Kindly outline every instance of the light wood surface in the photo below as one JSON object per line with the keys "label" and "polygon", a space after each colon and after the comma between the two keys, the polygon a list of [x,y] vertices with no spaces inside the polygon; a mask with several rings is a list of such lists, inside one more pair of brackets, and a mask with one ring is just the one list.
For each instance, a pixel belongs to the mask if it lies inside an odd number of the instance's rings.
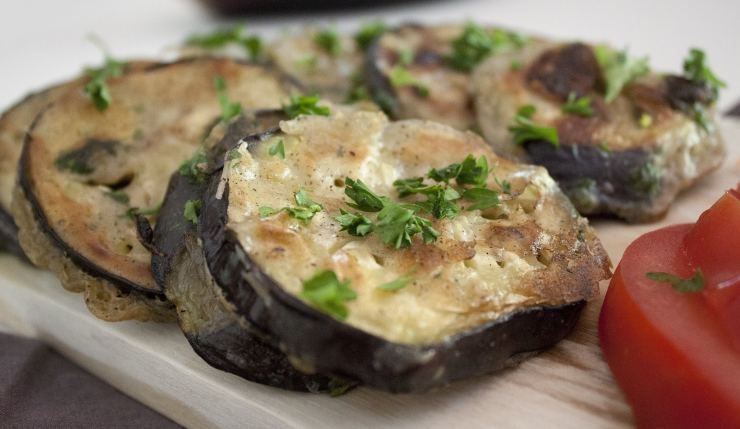
{"label": "light wood surface", "polygon": [[[288,392],[251,383],[211,368],[195,355],[175,325],[142,324],[137,322],[107,323],[96,319],[86,311],[80,295],[65,292],[52,275],[33,269],[8,256],[0,256],[0,324],[10,330],[47,341],[67,356],[126,393],[188,427],[321,427],[422,427],[426,428],[481,427],[531,428],[536,427],[581,428],[614,428],[631,426],[630,410],[616,386],[599,350],[596,329],[601,298],[589,304],[574,333],[555,347],[521,364],[518,368],[454,385],[436,392],[420,395],[392,395],[359,388],[340,398]],[[680,196],[665,219],[653,224],[630,226],[612,221],[594,222],[601,238],[615,265],[630,242],[643,233],[668,224],[693,221],[727,189],[740,182],[740,122],[725,120],[722,126],[730,153],[723,167]],[[602,285],[602,298],[607,285],[605,281]]]}

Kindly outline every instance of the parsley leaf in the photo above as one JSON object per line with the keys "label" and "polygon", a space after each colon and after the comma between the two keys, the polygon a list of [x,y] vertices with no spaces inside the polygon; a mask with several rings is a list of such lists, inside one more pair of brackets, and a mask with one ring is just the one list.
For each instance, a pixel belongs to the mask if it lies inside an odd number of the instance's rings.
{"label": "parsley leaf", "polygon": [[395,180],[393,184],[400,197],[404,197],[413,194],[420,193],[429,188],[428,186],[423,184],[423,177],[412,177],[414,178],[402,179]]}
{"label": "parsley leaf", "polygon": [[418,80],[406,67],[400,65],[396,65],[390,70],[389,77],[390,83],[394,88],[411,87],[422,97],[429,97],[429,88]]}
{"label": "parsley leaf", "polygon": [[413,236],[422,232],[422,237],[425,243],[432,243],[439,235],[438,231],[434,230],[429,220],[416,216],[415,210],[412,206],[395,203],[389,201],[378,214],[376,230],[384,244],[393,246],[397,249],[409,247]]}
{"label": "parsley leaf", "polygon": [[561,106],[562,112],[574,114],[583,117],[591,117],[593,114],[593,109],[591,105],[592,101],[590,97],[585,96],[579,97],[574,93],[570,93],[566,102]]}
{"label": "parsley leaf", "polygon": [[456,178],[457,184],[462,185],[468,184],[475,185],[485,185],[489,172],[489,168],[486,156],[481,156],[476,160],[473,155],[468,155],[460,165],[460,168]]}
{"label": "parsley leaf", "polygon": [[350,288],[350,281],[340,281],[336,274],[331,270],[325,270],[315,274],[310,278],[304,281],[301,296],[318,309],[340,320],[345,320],[348,315],[348,310],[344,302],[356,299],[357,295],[355,291]]}
{"label": "parsley leaf", "polygon": [[136,207],[129,208],[126,212],[124,216],[133,219],[138,215],[145,216],[156,216],[159,214],[162,204],[162,203],[158,204],[158,205],[148,209],[143,209]]}
{"label": "parsley leaf", "polygon": [[259,207],[258,212],[258,213],[261,219],[262,218],[268,217],[274,214],[279,212],[279,210],[277,210],[271,207],[267,206],[262,206],[264,207]]}
{"label": "parsley leaf", "polygon": [[281,139],[280,140],[271,146],[268,151],[269,155],[274,156],[278,155],[277,156],[282,159],[285,159],[285,154],[284,141],[285,140]]}
{"label": "parsley leaf", "polygon": [[341,231],[347,231],[350,235],[362,237],[367,235],[374,230],[374,226],[371,220],[362,214],[350,213],[340,208],[340,215],[333,218],[341,225]]}
{"label": "parsley leaf", "polygon": [[202,206],[202,201],[198,199],[187,200],[184,207],[183,216],[184,218],[194,224],[197,224],[200,213]]}
{"label": "parsley leaf", "polygon": [[484,210],[493,207],[498,206],[500,202],[498,198],[499,194],[497,191],[479,187],[466,189],[463,193],[463,197],[467,200],[475,203],[468,207],[468,210]]}
{"label": "parsley leaf", "polygon": [[526,42],[525,38],[519,34],[499,29],[496,29],[490,32],[474,23],[470,22],[466,25],[461,35],[452,41],[452,53],[447,59],[450,65],[454,68],[463,71],[468,72],[490,55],[503,50],[511,48],[521,48]]}
{"label": "parsley leaf", "polygon": [[355,203],[348,203],[349,206],[362,211],[369,212],[378,212],[383,209],[384,205],[383,199],[369,189],[365,183],[358,179],[356,181],[350,178],[345,178],[345,194]]}
{"label": "parsley leaf", "polygon": [[226,160],[229,161],[240,159],[242,155],[241,154],[238,149],[239,148],[233,148],[235,149],[230,149],[226,154]]}
{"label": "parsley leaf", "polygon": [[448,218],[452,219],[457,216],[460,210],[459,206],[453,202],[461,197],[455,189],[436,185],[429,187],[429,190],[422,192],[428,196],[428,200],[416,203],[420,207],[431,214],[437,219]]}
{"label": "parsley leaf", "polygon": [[114,190],[112,191],[106,192],[105,195],[109,197],[115,201],[122,204],[128,204],[130,200],[129,196],[123,191],[119,190]]}
{"label": "parsley leaf", "polygon": [[364,24],[358,31],[354,36],[356,44],[362,49],[366,49],[377,38],[385,32],[387,28],[385,24],[381,21],[374,21]]}
{"label": "parsley leaf", "polygon": [[293,119],[301,115],[310,115],[329,116],[331,112],[329,107],[319,105],[320,98],[316,95],[310,96],[291,96],[289,104],[283,107],[285,113],[289,118]]}
{"label": "parsley leaf", "polygon": [[495,178],[495,181],[500,188],[502,192],[503,193],[511,195],[511,183],[506,180],[501,180],[501,181],[497,178]]}
{"label": "parsley leaf", "polygon": [[671,284],[672,288],[678,292],[687,293],[701,292],[704,288],[704,278],[702,270],[698,269],[694,272],[693,276],[687,279],[665,272],[650,272],[646,273],[646,277],[654,281]]}
{"label": "parsley leaf", "polygon": [[125,66],[125,62],[121,62],[107,57],[104,64],[101,68],[89,69],[87,72],[91,80],[84,87],[85,92],[99,111],[105,111],[110,105],[113,100],[106,82],[110,78],[117,77],[122,75]]}
{"label": "parsley leaf", "polygon": [[541,140],[547,141],[557,148],[559,145],[559,140],[557,128],[539,125],[532,121],[532,117],[537,109],[532,105],[525,105],[519,109],[514,119],[514,123],[507,129],[512,133],[515,144],[523,144],[530,141]]}
{"label": "parsley leaf", "polygon": [[226,82],[222,76],[216,76],[214,79],[214,83],[221,108],[223,122],[227,122],[237,116],[241,113],[241,104],[238,102],[233,102],[228,98]]}
{"label": "parsley leaf", "polygon": [[290,216],[306,223],[310,221],[315,215],[317,213],[321,211],[323,207],[319,204],[313,201],[305,190],[301,189],[294,196],[297,206],[295,207],[284,207],[278,210],[271,207],[265,206],[259,208],[258,213],[261,218],[269,217],[280,212],[285,212]]}
{"label": "parsley leaf", "polygon": [[621,92],[624,87],[635,79],[650,72],[647,57],[637,59],[629,57],[626,50],[620,51],[615,51],[605,46],[596,46],[595,53],[598,62],[601,68],[606,85],[605,100],[607,103],[613,101]]}
{"label": "parsley leaf", "polygon": [[178,170],[179,174],[187,178],[192,184],[201,184],[205,183],[207,176],[206,167],[207,169],[207,157],[205,151],[201,148],[194,153],[192,157],[181,164]]}
{"label": "parsley leaf", "polygon": [[396,279],[378,286],[376,288],[387,291],[395,291],[399,290],[403,288],[413,281],[413,277],[409,275],[404,275]]}
{"label": "parsley leaf", "polygon": [[232,44],[238,45],[247,51],[251,60],[255,61],[258,60],[262,53],[262,42],[260,38],[256,36],[249,36],[245,34],[245,25],[236,25],[230,28],[220,29],[210,33],[191,35],[185,42],[186,45],[198,47],[204,49],[220,49]]}
{"label": "parsley leaf", "polygon": [[326,29],[319,32],[315,35],[314,39],[314,43],[321,48],[331,55],[336,56],[341,53],[341,40],[339,36],[335,30]]}
{"label": "parsley leaf", "polygon": [[715,99],[716,99],[720,88],[724,88],[726,86],[725,82],[718,78],[706,63],[706,55],[702,50],[695,48],[691,48],[689,54],[683,64],[684,76],[687,78],[696,82],[700,82],[705,84],[711,89]]}

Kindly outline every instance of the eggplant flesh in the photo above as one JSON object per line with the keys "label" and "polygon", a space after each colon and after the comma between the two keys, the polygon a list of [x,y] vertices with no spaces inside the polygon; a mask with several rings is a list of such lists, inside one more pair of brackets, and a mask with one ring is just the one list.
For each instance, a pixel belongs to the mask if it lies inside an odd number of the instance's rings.
{"label": "eggplant flesh", "polygon": [[[139,239],[134,208],[147,209],[154,220],[157,206],[162,202],[168,175],[196,150],[220,113],[218,97],[213,83],[215,77],[222,76],[227,82],[228,96],[247,109],[258,107],[279,107],[290,92],[285,82],[263,67],[224,59],[203,58],[156,65],[108,80],[108,86],[114,100],[105,112],[98,111],[82,92],[72,91],[65,94],[39,116],[29,132],[19,166],[19,197],[14,203],[14,216],[27,218],[19,224],[21,245],[32,249],[31,260],[42,267],[53,269],[67,289],[89,291],[91,283],[108,294],[87,292],[87,305],[95,315],[106,320],[122,320],[133,317],[139,320],[174,320],[173,305],[164,302],[164,295],[152,277],[150,251]],[[165,307],[170,311],[166,317],[155,310],[150,316],[141,311],[127,311],[121,300],[130,299],[133,303],[150,299],[156,308]],[[63,261],[58,263],[43,256],[47,253],[58,253]],[[121,299],[112,312],[107,302],[111,296]],[[43,248],[47,245],[54,246],[55,250]],[[70,274],[76,268],[79,272]]]}
{"label": "eggplant flesh", "polygon": [[[282,122],[280,131],[243,138],[240,163],[213,175],[204,196],[200,233],[208,269],[225,299],[250,325],[270,336],[299,368],[359,382],[370,387],[393,392],[416,392],[432,389],[460,379],[492,372],[559,341],[572,329],[586,300],[595,296],[599,280],[608,277],[610,262],[587,222],[573,213],[573,208],[541,168],[519,165],[497,158],[477,136],[424,121],[403,121],[389,125],[379,113],[346,111],[335,107],[331,118],[308,117]],[[487,157],[501,179],[512,179],[512,193],[494,213],[461,212],[458,221],[433,220],[433,226],[443,234],[434,245],[415,243],[407,250],[388,249],[373,235],[357,240],[342,233],[331,217],[344,204],[343,190],[337,178],[356,177],[373,184],[376,191],[387,196],[395,177],[383,163],[394,158],[408,176],[421,175],[467,152]],[[343,321],[321,312],[299,297],[301,281],[323,267],[330,267],[351,281],[359,297],[347,304],[349,317]],[[513,284],[489,271],[490,278],[477,277],[456,288],[474,294],[461,297],[444,293],[455,288],[444,287],[452,272],[467,273],[483,268],[482,258],[495,254],[511,258],[486,267],[522,268]],[[295,190],[301,188],[324,208],[306,225],[282,213],[262,219],[256,216],[257,207],[289,205]],[[474,295],[484,282],[519,304],[487,304],[486,316],[478,317]],[[395,293],[374,290],[373,284],[413,270],[415,281]],[[446,235],[470,222],[485,224],[485,231],[471,232],[468,237],[489,237],[458,240]],[[459,319],[443,320],[432,306],[441,304],[452,308],[461,303],[469,303]],[[282,140],[287,158],[283,162],[268,155],[268,148]],[[414,321],[426,311],[433,313],[420,330]],[[279,174],[291,179],[278,183],[259,176]],[[372,268],[366,269],[355,262],[364,259]],[[439,319],[437,326],[425,324]],[[332,249],[324,260],[325,249]]]}
{"label": "eggplant flesh", "polygon": [[[713,117],[714,108],[708,91],[680,77],[650,73],[626,85],[615,99],[608,102],[604,99],[604,81],[591,46],[581,43],[561,44],[540,41],[526,46],[521,50],[493,56],[477,68],[473,77],[472,89],[475,94],[478,121],[485,137],[502,156],[546,166],[581,214],[615,216],[630,222],[648,222],[662,217],[678,194],[718,166],[725,156],[724,144]],[[557,128],[560,146],[537,140],[516,144],[508,127],[513,123],[518,109],[526,104],[537,108],[533,121],[540,125]],[[561,111],[563,105],[572,94],[591,99],[592,114],[586,117]],[[706,128],[696,122],[688,107],[699,103],[708,113]]]}

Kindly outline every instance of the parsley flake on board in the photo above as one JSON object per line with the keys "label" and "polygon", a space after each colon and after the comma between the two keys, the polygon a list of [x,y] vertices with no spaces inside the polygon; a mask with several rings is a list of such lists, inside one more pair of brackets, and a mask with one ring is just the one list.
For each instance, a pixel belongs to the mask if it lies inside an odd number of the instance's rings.
{"label": "parsley flake on board", "polygon": [[328,53],[333,56],[338,56],[341,52],[341,41],[340,37],[336,31],[331,29],[327,29],[318,32],[314,37],[314,43],[319,47]]}
{"label": "parsley flake on board", "polygon": [[696,269],[693,276],[687,279],[665,272],[650,272],[646,273],[646,277],[654,281],[671,284],[673,289],[679,292],[688,293],[701,292],[704,288],[704,277],[701,269]]}
{"label": "parsley flake on board", "polygon": [[604,79],[606,83],[605,100],[608,103],[614,100],[621,92],[624,87],[635,79],[648,73],[650,71],[647,57],[639,58],[632,58],[628,56],[627,50],[619,51],[615,51],[608,47],[604,46],[597,46],[594,50],[597,60],[601,68]]}
{"label": "parsley flake on board", "polygon": [[566,113],[574,114],[578,116],[585,117],[589,117],[593,116],[593,109],[591,105],[592,101],[590,97],[585,96],[579,97],[574,93],[570,93],[567,100],[561,107],[562,111]]}
{"label": "parsley flake on board", "polygon": [[227,87],[225,79],[221,76],[216,76],[214,79],[214,84],[221,109],[222,122],[227,122],[239,115],[241,112],[241,104],[238,102],[230,100],[227,93]]}
{"label": "parsley flake on board", "polygon": [[198,199],[187,200],[184,206],[183,217],[188,221],[194,224],[197,224],[202,206],[202,201]]}
{"label": "parsley flake on board", "polygon": [[387,27],[382,21],[374,21],[364,24],[358,31],[354,36],[356,44],[362,49],[367,49],[372,42],[386,31]]}
{"label": "parsley flake on board", "polygon": [[250,36],[245,33],[246,25],[236,25],[232,27],[216,30],[210,33],[199,34],[191,35],[185,42],[186,45],[212,50],[224,48],[229,45],[237,45],[243,48],[249,55],[250,59],[254,61],[258,60],[262,53],[262,42],[260,38],[256,36]]}
{"label": "parsley flake on board", "polygon": [[339,320],[345,320],[349,314],[345,302],[353,300],[357,298],[357,294],[354,290],[350,288],[350,281],[340,281],[335,272],[331,270],[325,270],[317,273],[303,282],[303,288],[301,294],[303,298],[315,307],[325,313]]}
{"label": "parsley flake on board", "polygon": [[123,72],[126,63],[106,57],[104,65],[99,68],[88,69],[87,72],[91,80],[86,84],[84,90],[95,106],[101,112],[107,110],[113,100],[107,85],[107,80],[111,78],[121,76]]}
{"label": "parsley flake on board", "polygon": [[283,107],[284,112],[289,118],[293,119],[302,115],[310,115],[329,116],[331,112],[329,107],[319,105],[320,97],[316,95],[305,96],[291,96],[289,103]]}
{"label": "parsley flake on board", "polygon": [[536,108],[532,105],[525,105],[519,109],[514,119],[514,123],[507,129],[512,133],[515,144],[523,144],[530,141],[543,140],[548,142],[557,148],[559,145],[559,136],[556,128],[539,125],[531,119],[536,111]]}

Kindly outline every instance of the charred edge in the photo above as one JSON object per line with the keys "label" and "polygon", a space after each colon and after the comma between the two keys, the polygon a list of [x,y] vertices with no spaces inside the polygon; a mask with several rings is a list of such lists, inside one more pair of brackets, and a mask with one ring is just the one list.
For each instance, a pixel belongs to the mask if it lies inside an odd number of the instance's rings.
{"label": "charred edge", "polygon": [[575,43],[548,50],[544,52],[530,65],[526,74],[526,81],[531,87],[544,95],[563,101],[573,92],[578,96],[583,96],[595,89],[601,78],[601,71],[592,49],[587,45],[580,43]]}
{"label": "charred edge", "polygon": [[660,175],[651,169],[653,155],[649,151],[642,149],[633,149],[611,152],[594,146],[561,144],[557,149],[545,141],[534,141],[526,144],[525,148],[533,164],[544,166],[571,200],[580,213],[592,215],[619,212],[618,208],[635,204],[649,204],[660,188]]}
{"label": "charred edge", "polygon": [[124,278],[111,273],[93,263],[81,255],[64,241],[49,224],[41,206],[33,190],[33,185],[30,175],[31,169],[29,148],[31,144],[33,131],[45,112],[45,110],[38,114],[32,123],[26,136],[19,164],[18,181],[24,196],[30,204],[34,218],[40,228],[50,239],[53,244],[64,252],[65,256],[69,257],[76,266],[84,272],[94,277],[100,277],[109,282],[124,292],[129,293],[138,293],[148,298],[165,299],[161,291],[150,289],[134,283]]}
{"label": "charred edge", "polygon": [[[308,364],[318,372],[350,380],[392,392],[418,392],[445,385],[457,380],[495,371],[502,368],[519,354],[548,348],[566,336],[573,328],[586,302],[580,301],[556,307],[540,307],[528,309],[478,327],[437,344],[418,346],[393,343],[343,323],[314,309],[282,289],[249,255],[242,247],[235,233],[229,229],[227,215],[229,192],[228,183],[221,198],[215,198],[220,175],[214,175],[205,196],[203,222],[201,226],[201,237],[209,271],[227,300],[235,305],[240,314],[259,331],[278,338],[283,349],[288,355]],[[352,355],[352,360],[340,358]]]}
{"label": "charred edge", "polygon": [[396,92],[390,81],[385,75],[378,65],[378,59],[381,51],[380,38],[378,38],[368,47],[363,68],[364,79],[369,90],[372,99],[390,118],[397,118],[400,114],[400,106]]}

